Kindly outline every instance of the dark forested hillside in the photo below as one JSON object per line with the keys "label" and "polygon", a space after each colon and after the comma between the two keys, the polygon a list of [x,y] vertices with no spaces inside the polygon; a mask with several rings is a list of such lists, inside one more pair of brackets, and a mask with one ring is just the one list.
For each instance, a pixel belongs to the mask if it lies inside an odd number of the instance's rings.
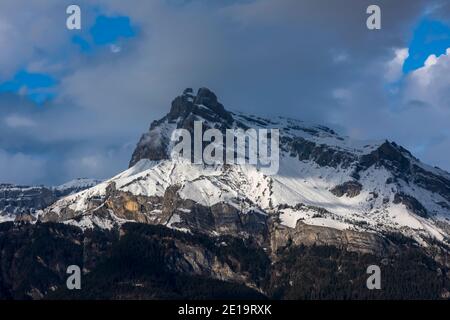
{"label": "dark forested hillside", "polygon": [[[137,224],[125,224],[120,230],[112,231],[96,230],[83,233],[77,228],[60,224],[41,223],[34,226],[6,223],[0,225],[0,299],[239,299],[263,299],[267,298],[286,299],[388,299],[444,298],[450,287],[447,268],[439,265],[419,248],[408,243],[404,243],[401,251],[386,257],[351,252],[331,246],[288,246],[273,254],[251,242],[231,237],[211,238],[203,235],[183,233],[160,226]],[[368,290],[366,286],[366,265],[379,264],[382,270],[382,290]],[[81,290],[70,291],[66,287],[66,268],[70,265],[79,265],[83,270]]]}

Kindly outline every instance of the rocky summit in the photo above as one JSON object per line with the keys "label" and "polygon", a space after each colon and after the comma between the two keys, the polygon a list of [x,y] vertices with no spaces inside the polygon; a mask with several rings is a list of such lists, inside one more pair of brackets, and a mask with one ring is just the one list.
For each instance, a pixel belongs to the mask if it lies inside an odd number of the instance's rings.
{"label": "rocky summit", "polygon": [[[233,289],[245,297],[300,298],[362,298],[423,297],[444,298],[449,295],[450,173],[424,164],[407,150],[391,141],[356,141],[340,134],[331,128],[284,117],[265,117],[228,111],[210,89],[200,88],[196,94],[189,88],[173,100],[168,115],[151,123],[149,130],[143,134],[132,155],[128,169],[88,189],[66,196],[47,206],[37,217],[39,228],[43,228],[50,239],[61,237],[87,254],[77,257],[90,274],[99,274],[101,266],[94,261],[108,261],[108,271],[120,273],[126,288],[111,288],[106,281],[100,284],[106,297],[121,297],[119,292],[130,298],[143,297],[164,298],[163,292],[171,292],[177,298],[174,279],[207,279],[215,284],[238,286],[219,292],[225,296]],[[230,129],[279,129],[279,172],[267,176],[259,167],[249,163],[196,164],[185,158],[172,157],[176,130],[182,128],[193,134],[195,121],[201,121],[205,129],[216,129],[221,132]],[[367,293],[365,286],[366,267],[372,263],[383,265],[389,271],[392,282],[383,293]],[[32,285],[36,297],[49,297],[49,285],[57,287],[60,270],[46,263],[48,273],[54,274],[53,283],[39,287]],[[21,237],[22,233],[34,234],[32,226],[7,226],[0,233],[0,237]],[[131,279],[118,261],[125,257],[136,262],[131,268],[144,268],[132,273],[140,277]],[[164,291],[164,285],[154,279],[151,272],[166,274],[172,291]],[[198,284],[194,295],[214,297],[213,293]],[[406,283],[402,271],[426,282]],[[322,279],[313,284],[305,280],[305,274],[310,279]],[[55,296],[65,296],[64,292],[54,289]],[[331,292],[344,292],[342,296],[333,296]],[[137,283],[146,290],[136,291]],[[90,278],[93,286],[98,280]],[[8,284],[17,285],[10,278]]]}
{"label": "rocky summit", "polygon": [[[337,232],[356,232],[382,236],[386,232],[399,232],[424,245],[431,239],[448,245],[450,213],[450,175],[442,170],[423,164],[408,151],[394,142],[384,141],[356,141],[341,135],[329,128],[283,117],[267,119],[259,116],[228,112],[210,89],[200,88],[195,96],[192,89],[187,89],[172,101],[170,112],[163,118],[152,123],[148,132],[143,134],[132,156],[129,169],[95,187],[62,199],[49,207],[41,217],[43,221],[65,222],[85,228],[99,227],[108,229],[126,222],[139,222],[164,225],[184,232],[197,231],[210,235],[225,234],[253,237],[264,242],[279,228],[293,230],[307,226],[329,228]],[[184,159],[171,159],[175,129],[185,129],[193,133],[194,121],[202,121],[205,127],[223,131],[227,129],[280,129],[280,169],[276,175],[265,175],[255,166],[248,164],[220,164],[214,165],[194,164]]]}

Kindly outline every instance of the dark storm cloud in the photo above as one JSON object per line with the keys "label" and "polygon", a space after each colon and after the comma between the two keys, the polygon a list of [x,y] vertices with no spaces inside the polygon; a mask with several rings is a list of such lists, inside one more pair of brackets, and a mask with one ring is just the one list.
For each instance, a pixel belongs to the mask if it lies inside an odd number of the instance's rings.
{"label": "dark storm cloud", "polygon": [[[92,176],[105,178],[126,167],[134,143],[152,120],[159,118],[168,111],[172,99],[186,87],[208,86],[216,92],[227,108],[261,114],[280,114],[336,126],[357,138],[392,139],[421,152],[420,156],[432,163],[450,168],[450,156],[447,151],[438,156],[436,150],[448,144],[448,134],[442,134],[443,116],[430,111],[431,102],[421,95],[414,100],[424,106],[425,111],[404,112],[411,103],[407,93],[415,82],[411,79],[390,89],[390,82],[401,76],[401,66],[395,58],[398,49],[407,48],[413,36],[414,27],[425,13],[440,19],[448,18],[448,6],[439,1],[377,1],[382,10],[382,31],[369,31],[366,27],[366,9],[373,1],[357,0],[325,1],[271,0],[249,1],[136,1],[98,0],[95,5],[104,16],[128,16],[132,24],[139,28],[139,33],[135,38],[119,43],[120,47],[116,54],[105,45],[92,54],[86,55],[74,49],[53,22],[43,19],[49,26],[47,55],[34,56],[28,48],[36,40],[30,35],[28,44],[18,40],[16,51],[27,53],[1,60],[0,66],[26,63],[39,71],[56,72],[59,81],[57,98],[38,111],[24,102],[11,103],[0,113],[4,122],[8,118],[9,126],[2,126],[0,130],[7,138],[0,140],[4,160],[19,154],[34,160],[44,174],[29,178],[29,182],[60,182],[76,176]],[[9,10],[9,17],[0,16],[0,44],[2,40],[2,23],[17,32],[28,27],[15,25],[13,8],[19,9],[21,5],[11,1],[0,4]],[[48,11],[36,10],[39,15],[57,15],[61,5],[50,0]],[[0,179],[26,181],[28,173],[22,175],[17,168],[17,178],[0,174]],[[417,127],[424,113],[435,125]],[[66,52],[64,60],[58,59],[62,47]],[[91,10],[87,24],[95,21]],[[21,106],[29,111],[14,109],[11,105]],[[89,6],[88,2],[80,1],[81,8]]]}

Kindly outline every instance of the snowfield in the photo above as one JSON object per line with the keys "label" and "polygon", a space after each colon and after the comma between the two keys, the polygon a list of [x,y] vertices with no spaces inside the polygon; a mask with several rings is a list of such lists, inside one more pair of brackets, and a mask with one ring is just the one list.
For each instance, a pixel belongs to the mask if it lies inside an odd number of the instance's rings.
{"label": "snowfield", "polygon": [[[330,191],[333,187],[351,179],[351,170],[347,169],[322,168],[311,162],[299,162],[296,158],[282,157],[279,174],[274,176],[265,176],[252,165],[212,166],[195,165],[185,161],[174,162],[170,160],[157,161],[141,160],[135,166],[112,178],[94,187],[62,199],[48,209],[57,213],[62,207],[68,207],[77,213],[87,211],[90,199],[105,196],[108,185],[114,182],[118,190],[141,196],[163,196],[166,189],[172,185],[180,185],[179,194],[183,199],[189,199],[208,207],[221,202],[230,204],[244,210],[259,210],[265,214],[279,214],[282,224],[294,229],[298,219],[307,224],[330,227],[341,230],[348,229],[371,232],[396,230],[419,239],[419,235],[425,235],[443,241],[446,236],[445,232],[435,225],[435,220],[448,219],[448,215],[443,212],[432,219],[422,218],[409,211],[403,204],[394,204],[393,200],[396,189],[384,184],[390,174],[384,169],[370,169],[362,178],[363,189],[359,195],[353,198],[336,196]],[[110,229],[112,224],[95,218],[91,221],[89,216],[85,216],[80,222],[68,222],[84,228],[91,228],[95,225]],[[437,210],[433,200],[434,195],[423,191],[421,200],[431,208]],[[175,218],[168,224],[169,228],[179,217]],[[248,206],[244,199],[249,200],[253,206]],[[285,209],[276,209],[285,205],[290,207]],[[303,208],[294,208],[299,204],[303,204]],[[319,213],[316,208],[327,210]],[[379,194],[375,199],[374,193]]]}

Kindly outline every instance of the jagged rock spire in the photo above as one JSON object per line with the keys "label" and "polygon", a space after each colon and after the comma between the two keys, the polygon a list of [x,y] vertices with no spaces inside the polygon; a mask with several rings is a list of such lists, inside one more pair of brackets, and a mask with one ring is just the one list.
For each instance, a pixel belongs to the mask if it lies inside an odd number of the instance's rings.
{"label": "jagged rock spire", "polygon": [[170,111],[166,116],[159,120],[152,123],[149,131],[142,136],[132,156],[130,163],[130,167],[134,165],[141,159],[160,160],[169,158],[167,147],[169,143],[170,136],[167,136],[174,124],[178,128],[183,128],[191,131],[193,127],[193,122],[197,119],[202,119],[210,122],[217,123],[219,127],[223,129],[231,127],[233,120],[232,116],[218,100],[217,95],[208,88],[201,87],[195,96],[192,88],[186,88],[181,95],[175,98],[172,102]]}

